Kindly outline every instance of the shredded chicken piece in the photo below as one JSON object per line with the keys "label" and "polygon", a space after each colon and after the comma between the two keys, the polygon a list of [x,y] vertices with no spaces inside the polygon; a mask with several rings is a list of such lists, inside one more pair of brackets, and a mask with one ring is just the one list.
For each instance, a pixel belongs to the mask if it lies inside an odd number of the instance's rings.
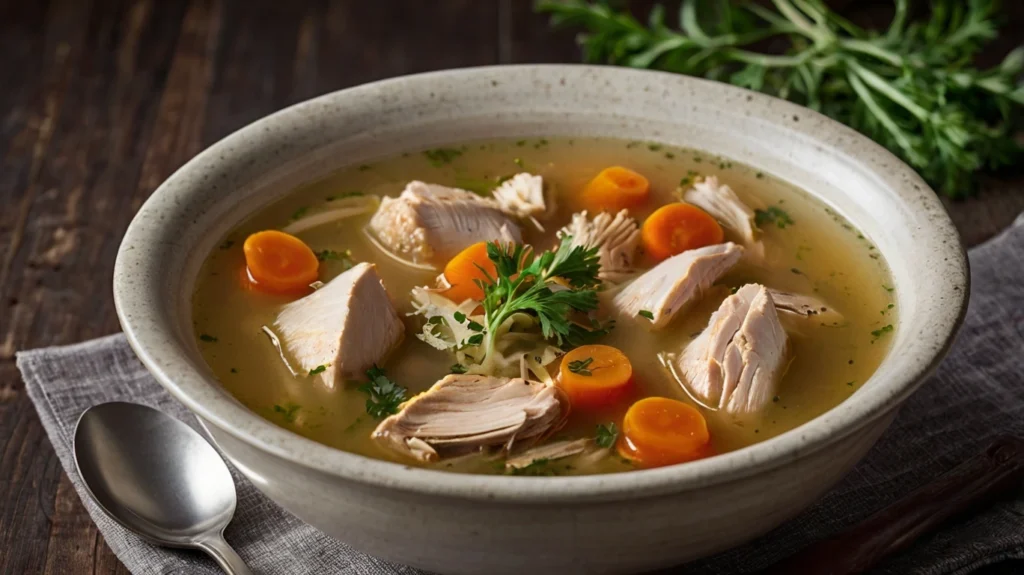
{"label": "shredded chicken piece", "polygon": [[563,424],[566,413],[559,399],[557,388],[530,380],[477,375],[448,375],[425,392],[408,401],[400,412],[382,421],[373,433],[373,438],[398,451],[421,461],[430,461],[455,456],[489,447],[500,447],[508,451],[520,444],[529,444],[548,435]]}
{"label": "shredded chicken piece", "polygon": [[639,245],[640,231],[636,220],[629,216],[628,211],[624,209],[613,216],[605,211],[590,219],[585,211],[573,214],[571,222],[557,233],[558,237],[572,236],[572,246],[583,246],[587,248],[598,248],[600,267],[599,276],[600,280],[618,283],[629,277],[633,271],[633,262]]}
{"label": "shredded chicken piece", "polygon": [[759,413],[775,394],[776,386],[785,368],[788,338],[780,323],[772,297],[767,289],[757,284],[748,284],[724,300],[718,310],[712,314],[708,327],[679,354],[676,366],[689,390],[702,402],[709,406],[737,416],[747,416]]}
{"label": "shredded chicken piece", "polygon": [[521,242],[521,231],[515,222],[502,212],[494,199],[483,198],[465,190],[414,181],[409,183],[397,198],[383,198],[380,207],[368,223],[367,230],[390,255],[419,264],[444,262],[469,245],[482,241]]}
{"label": "shredded chicken piece", "polygon": [[739,235],[745,245],[753,245],[756,240],[755,212],[743,202],[729,186],[720,182],[716,176],[709,176],[694,183],[692,188],[684,193],[684,200],[703,209],[717,220],[726,228]]}
{"label": "shredded chicken piece", "polygon": [[655,330],[666,326],[678,312],[697,299],[739,260],[743,252],[743,248],[731,242],[686,251],[665,260],[630,283],[612,299],[612,304],[619,313],[642,322],[649,322]]}
{"label": "shredded chicken piece", "polygon": [[578,439],[574,440],[566,440],[554,442],[534,447],[507,459],[505,465],[506,469],[520,469],[540,460],[553,460],[563,458],[582,453],[592,442],[588,439]]}
{"label": "shredded chicken piece", "polygon": [[404,327],[372,263],[359,263],[308,295],[284,306],[274,323],[283,345],[297,362],[300,375],[324,367],[316,375],[331,389],[341,381],[362,377],[363,373],[397,347],[404,335]]}
{"label": "shredded chicken piece", "polygon": [[792,316],[810,319],[815,319],[825,324],[836,324],[843,321],[843,315],[821,300],[815,297],[768,289],[778,312]]}
{"label": "shredded chicken piece", "polygon": [[543,188],[543,177],[523,172],[515,175],[498,186],[492,193],[495,200],[502,211],[517,218],[529,218],[541,216],[547,211]]}

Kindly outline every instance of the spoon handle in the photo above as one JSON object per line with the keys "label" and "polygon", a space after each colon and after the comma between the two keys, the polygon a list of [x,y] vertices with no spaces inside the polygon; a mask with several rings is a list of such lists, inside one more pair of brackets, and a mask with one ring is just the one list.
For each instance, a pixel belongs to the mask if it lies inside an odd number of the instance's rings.
{"label": "spoon handle", "polygon": [[241,558],[225,540],[222,534],[219,533],[197,542],[196,546],[213,558],[228,575],[253,575],[252,571],[250,570]]}

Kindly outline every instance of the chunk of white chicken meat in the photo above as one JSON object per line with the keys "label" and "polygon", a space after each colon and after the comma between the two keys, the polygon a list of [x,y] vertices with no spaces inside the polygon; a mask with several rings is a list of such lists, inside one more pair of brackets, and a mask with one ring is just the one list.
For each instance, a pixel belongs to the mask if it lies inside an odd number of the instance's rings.
{"label": "chunk of white chicken meat", "polygon": [[677,313],[696,300],[720,277],[733,267],[743,254],[743,248],[730,242],[686,251],[666,259],[634,280],[613,297],[612,305],[619,314],[650,323],[655,330],[666,326]]}
{"label": "chunk of white chicken meat", "polygon": [[640,242],[640,231],[636,220],[629,216],[628,211],[624,209],[613,216],[607,212],[601,212],[591,220],[586,211],[573,214],[571,221],[557,233],[559,238],[567,236],[572,237],[572,245],[598,249],[600,268],[598,276],[601,280],[618,283],[627,278],[633,271],[633,263]]}
{"label": "chunk of white chicken meat", "polygon": [[826,325],[840,324],[844,318],[842,314],[816,297],[770,289],[768,289],[777,310],[780,314],[801,318],[817,320]]}
{"label": "chunk of white chicken meat", "polygon": [[749,283],[724,300],[718,310],[712,314],[708,327],[678,356],[674,371],[684,381],[690,392],[707,405],[732,415],[745,417],[758,414],[776,393],[776,386],[786,366],[788,338],[780,323],[771,295],[764,286]]}
{"label": "chunk of white chicken meat", "polygon": [[709,176],[694,183],[692,188],[686,191],[683,197],[685,201],[702,209],[721,223],[724,227],[738,235],[746,246],[753,245],[756,241],[757,228],[755,222],[755,212],[741,200],[729,186],[720,182],[716,176]]}
{"label": "chunk of white chicken meat", "polygon": [[529,445],[554,431],[564,422],[565,410],[558,397],[557,388],[530,380],[479,375],[448,375],[425,392],[408,401],[400,412],[382,421],[373,433],[374,438],[397,451],[426,462],[494,447],[509,451],[520,444]]}
{"label": "chunk of white chicken meat", "polygon": [[515,175],[502,183],[493,190],[492,195],[498,206],[503,212],[518,218],[535,218],[542,217],[549,209],[544,195],[543,180],[541,176],[524,172]]}
{"label": "chunk of white chicken meat", "polygon": [[402,340],[405,329],[373,264],[360,263],[325,284],[309,295],[285,305],[275,320],[274,325],[287,351],[295,358],[302,373],[314,372],[329,389],[347,379],[361,378],[364,372],[389,354]]}
{"label": "chunk of white chicken meat", "polygon": [[534,447],[508,458],[505,464],[506,469],[521,469],[539,461],[549,461],[564,458],[583,453],[592,442],[588,439],[577,439],[558,441]]}
{"label": "chunk of white chicken meat", "polygon": [[501,210],[493,199],[480,197],[468,191],[413,180],[397,198],[383,198],[380,207],[368,223],[368,232],[386,252],[400,259],[417,264],[436,264],[446,261],[469,245],[482,241],[521,242],[521,231],[517,224]]}

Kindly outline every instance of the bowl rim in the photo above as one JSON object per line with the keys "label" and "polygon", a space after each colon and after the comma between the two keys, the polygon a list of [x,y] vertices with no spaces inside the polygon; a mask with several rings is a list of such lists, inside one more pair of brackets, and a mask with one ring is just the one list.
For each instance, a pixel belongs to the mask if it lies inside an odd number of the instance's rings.
{"label": "bowl rim", "polygon": [[[948,350],[966,312],[970,279],[966,255],[955,227],[931,188],[909,167],[884,148],[850,128],[806,108],[767,95],[708,80],[654,71],[570,64],[533,64],[460,68],[396,77],[336,91],[293,105],[258,120],[230,134],[191,159],[158,187],[132,220],[118,251],[113,284],[116,312],[129,344],[155,379],[207,426],[228,434],[252,448],[308,469],[361,484],[414,493],[462,499],[514,503],[608,501],[647,497],[733,481],[772,469],[835,443],[897,408],[933,371]],[[287,123],[321,104],[343,103],[347,97],[367,91],[415,90],[417,83],[427,84],[439,80],[463,82],[482,76],[526,74],[539,71],[552,75],[583,70],[603,79],[644,82],[656,77],[687,87],[729,95],[791,115],[812,118],[816,126],[841,137],[826,146],[854,154],[916,213],[926,213],[933,226],[921,231],[933,249],[943,252],[947,266],[962,283],[952,280],[937,287],[947,303],[946,329],[923,335],[932,344],[930,357],[910,371],[871,389],[862,389],[832,409],[790,431],[742,449],[683,465],[613,474],[555,477],[525,477],[452,473],[370,458],[324,445],[273,424],[224,392],[210,393],[218,385],[176,356],[167,324],[162,332],[146,326],[160,323],[152,310],[147,313],[145,290],[137,290],[137,281],[148,281],[128,261],[138,246],[147,246],[147,229],[139,223],[143,214],[154,209],[155,198],[174,192],[169,184],[183,178],[205,162],[237,153],[253,143],[268,126]],[[167,365],[190,372],[190,377],[171,377]],[[820,136],[807,133],[809,137],[825,145]]]}

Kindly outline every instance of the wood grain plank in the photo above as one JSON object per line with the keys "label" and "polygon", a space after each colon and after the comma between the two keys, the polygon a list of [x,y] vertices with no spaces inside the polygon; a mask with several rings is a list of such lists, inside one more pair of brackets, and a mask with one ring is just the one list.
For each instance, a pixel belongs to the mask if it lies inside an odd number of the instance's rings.
{"label": "wood grain plank", "polygon": [[44,60],[41,107],[30,126],[43,126],[27,154],[5,153],[4,162],[29,161],[25,190],[19,194],[25,218],[9,232],[16,241],[7,243],[10,273],[0,285],[0,294],[14,305],[9,324],[3,325],[4,357],[0,359],[0,381],[15,399],[0,407],[0,437],[13,439],[4,448],[2,474],[17,493],[1,501],[0,532],[10,553],[0,554],[0,572],[51,573],[81,572],[81,567],[95,562],[97,533],[56,460],[10,359],[10,350],[88,339],[117,329],[108,282],[115,251],[127,217],[117,218],[119,201],[129,199],[138,176],[156,102],[150,95],[160,89],[180,20],[173,4],[162,4],[155,18],[150,18],[154,1],[112,0],[91,11],[89,2],[54,2],[47,15],[46,56],[54,61]]}
{"label": "wood grain plank", "polygon": [[[31,317],[22,295],[12,287],[24,283],[23,272],[27,229],[33,201],[40,193],[39,177],[58,121],[87,36],[81,22],[88,20],[90,6],[84,2],[65,1],[49,4],[38,21],[39,13],[28,15],[39,27],[39,36],[25,38],[21,52],[26,67],[39,72],[23,76],[24,87],[6,93],[9,104],[4,123],[8,145],[4,153],[3,171],[12,175],[4,183],[4,196],[13,193],[0,216],[0,243],[5,246],[0,271],[0,297],[8,309],[0,317],[0,482],[2,497],[0,501],[0,555],[0,573],[37,573],[42,571],[49,542],[49,516],[52,512],[52,497],[62,472],[22,386],[13,361],[13,351],[25,344]],[[5,46],[19,36],[3,32]],[[12,73],[18,73],[21,64],[12,64]]]}

